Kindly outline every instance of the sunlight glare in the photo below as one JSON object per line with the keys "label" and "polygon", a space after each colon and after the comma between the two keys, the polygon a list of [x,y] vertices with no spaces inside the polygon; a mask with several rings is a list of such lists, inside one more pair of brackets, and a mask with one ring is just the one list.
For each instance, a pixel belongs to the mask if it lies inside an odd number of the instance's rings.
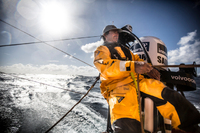
{"label": "sunlight glare", "polygon": [[50,3],[43,5],[43,10],[41,15],[42,19],[42,24],[46,31],[47,31],[54,34],[62,34],[66,29],[67,25],[69,25],[70,20],[70,16],[68,12],[67,12],[65,7],[59,3],[53,2],[51,3]]}

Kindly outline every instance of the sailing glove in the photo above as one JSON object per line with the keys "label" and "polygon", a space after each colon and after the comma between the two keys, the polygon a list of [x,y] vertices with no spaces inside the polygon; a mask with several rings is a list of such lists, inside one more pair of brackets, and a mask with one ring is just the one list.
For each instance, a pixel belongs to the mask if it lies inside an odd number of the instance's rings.
{"label": "sailing glove", "polygon": [[160,80],[160,73],[154,68],[149,72],[146,74],[151,78],[158,80]]}
{"label": "sailing glove", "polygon": [[134,61],[135,68],[135,72],[138,74],[141,74],[148,73],[154,68],[147,63],[142,61]]}
{"label": "sailing glove", "polygon": [[150,65],[148,63],[141,61],[136,61],[134,62],[135,66],[135,72],[139,74],[145,74],[145,73],[151,78],[155,79],[160,80],[160,73]]}

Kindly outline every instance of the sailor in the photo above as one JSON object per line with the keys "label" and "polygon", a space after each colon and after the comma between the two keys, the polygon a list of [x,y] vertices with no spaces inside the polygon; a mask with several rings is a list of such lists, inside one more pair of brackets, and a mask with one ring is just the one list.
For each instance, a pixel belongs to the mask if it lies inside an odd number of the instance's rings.
{"label": "sailor", "polygon": [[[101,83],[100,88],[102,94],[107,101],[109,105],[110,109],[111,121],[112,128],[115,133],[141,133],[141,128],[138,103],[136,89],[135,85],[131,76],[132,71],[136,80],[139,73],[139,83],[140,91],[142,95],[148,97],[153,100],[157,108],[163,117],[172,120],[172,126],[174,129],[183,130],[189,132],[194,132],[198,127],[198,123],[200,123],[200,114],[196,108],[187,100],[181,95],[177,92],[171,89],[161,82],[160,81],[160,76],[159,72],[150,65],[139,58],[139,56],[134,54],[124,45],[118,43],[119,32],[122,32],[122,30],[117,28],[113,25],[107,25],[103,30],[103,36],[104,44],[100,46],[95,50],[94,55],[94,64],[100,73],[100,77]],[[150,78],[145,78],[142,74],[147,74]]]}

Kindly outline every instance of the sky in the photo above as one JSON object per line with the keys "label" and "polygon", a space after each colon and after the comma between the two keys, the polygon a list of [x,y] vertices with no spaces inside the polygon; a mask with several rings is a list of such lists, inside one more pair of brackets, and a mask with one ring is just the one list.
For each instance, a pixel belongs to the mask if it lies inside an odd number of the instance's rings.
{"label": "sky", "polygon": [[[0,71],[11,73],[31,73],[52,74],[87,75],[98,76],[98,71],[93,67],[93,53],[96,48],[104,42],[100,38],[103,28],[107,25],[113,24],[119,28],[120,28],[128,24],[132,26],[133,32],[137,37],[149,36],[153,36],[162,40],[166,45],[168,53],[168,64],[175,64],[179,65],[181,63],[192,64],[195,60],[196,64],[200,64],[200,0],[114,0],[0,0],[0,19],[7,23],[0,22],[0,45],[6,45],[22,43],[60,40],[62,41],[49,42],[47,43],[73,56],[69,56],[51,47],[44,43],[38,43],[26,45],[6,47],[0,47]],[[89,38],[76,39],[68,40],[62,40],[63,39],[78,38],[80,37],[91,37]],[[87,64],[73,58],[75,57],[87,63]],[[200,75],[200,69],[198,69],[198,75]]]}

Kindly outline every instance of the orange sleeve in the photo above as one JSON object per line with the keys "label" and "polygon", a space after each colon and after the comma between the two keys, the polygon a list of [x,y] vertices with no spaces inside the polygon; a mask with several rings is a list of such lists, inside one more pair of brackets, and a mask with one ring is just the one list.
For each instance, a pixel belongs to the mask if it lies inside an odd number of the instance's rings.
{"label": "orange sleeve", "polygon": [[[110,53],[109,49],[105,46],[99,46],[94,53],[94,64],[103,77],[107,79],[107,78],[116,79],[122,78],[125,77],[130,76],[130,72],[135,72],[135,70],[134,61],[124,61],[116,59],[111,59],[110,54]],[[139,56],[136,56],[135,59],[139,60]],[[132,56],[134,56],[133,54]]]}

